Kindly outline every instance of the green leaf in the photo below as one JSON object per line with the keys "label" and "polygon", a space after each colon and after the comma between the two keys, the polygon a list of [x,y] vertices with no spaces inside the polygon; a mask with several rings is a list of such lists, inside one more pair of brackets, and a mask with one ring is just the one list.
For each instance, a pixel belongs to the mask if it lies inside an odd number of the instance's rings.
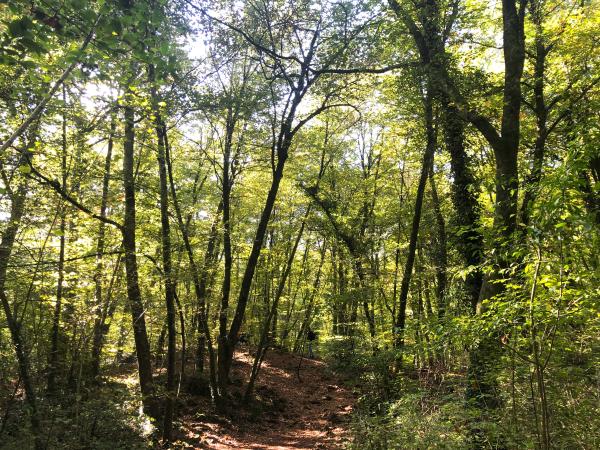
{"label": "green leaf", "polygon": [[18,167],[18,171],[22,174],[29,174],[31,171],[31,167],[28,165],[22,165]]}
{"label": "green leaf", "polygon": [[28,17],[24,17],[13,21],[8,24],[8,30],[11,36],[17,38],[26,36],[33,23]]}

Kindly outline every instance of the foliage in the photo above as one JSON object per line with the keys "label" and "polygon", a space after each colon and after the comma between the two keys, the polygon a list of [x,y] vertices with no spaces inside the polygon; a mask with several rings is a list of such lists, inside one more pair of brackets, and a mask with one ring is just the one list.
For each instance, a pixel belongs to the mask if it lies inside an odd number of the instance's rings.
{"label": "foliage", "polygon": [[[318,331],[317,353],[361,395],[351,422],[352,448],[599,448],[598,369],[600,362],[600,192],[599,1],[505,0],[498,4],[476,0],[444,0],[372,2],[281,0],[266,3],[192,0],[33,0],[0,1],[0,300],[0,441],[14,447],[109,448],[117,438],[129,449],[160,444],[158,431],[168,429],[164,406],[177,396],[176,379],[185,387],[199,380],[217,408],[226,409],[229,363],[240,340],[257,350],[251,382],[244,380],[248,403],[265,354],[272,347],[305,354],[308,329]],[[504,27],[513,6],[519,23]]]}

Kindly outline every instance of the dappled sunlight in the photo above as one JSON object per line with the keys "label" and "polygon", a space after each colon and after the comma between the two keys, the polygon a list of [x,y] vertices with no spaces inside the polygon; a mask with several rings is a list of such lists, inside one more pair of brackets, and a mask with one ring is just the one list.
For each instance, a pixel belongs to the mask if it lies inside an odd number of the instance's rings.
{"label": "dappled sunlight", "polygon": [[339,450],[600,449],[598,402],[600,339],[600,0],[267,0],[0,0],[0,447],[15,450],[226,449]]}
{"label": "dappled sunlight", "polygon": [[[356,398],[342,386],[336,376],[327,372],[324,362],[302,359],[296,355],[274,350],[267,353],[256,389],[256,399],[248,405],[236,404],[228,415],[220,416],[206,403],[195,405],[192,411],[210,409],[211,413],[194,415],[184,413],[182,421],[182,441],[192,446],[200,444],[212,449],[289,449],[340,448],[347,439],[347,425]],[[232,376],[234,380],[246,380],[249,372],[252,354],[236,351]],[[235,383],[231,388],[234,398],[243,391],[244,385]],[[301,382],[297,376],[297,369],[300,362]]]}

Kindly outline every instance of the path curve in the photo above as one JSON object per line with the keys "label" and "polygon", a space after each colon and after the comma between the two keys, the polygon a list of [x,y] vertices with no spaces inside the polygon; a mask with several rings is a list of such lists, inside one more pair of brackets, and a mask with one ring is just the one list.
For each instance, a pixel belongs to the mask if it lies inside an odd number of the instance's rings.
{"label": "path curve", "polygon": [[[227,417],[215,415],[213,410],[210,414],[197,414],[198,408],[207,408],[205,402],[197,403],[191,398],[182,419],[184,448],[192,448],[222,450],[229,449],[301,450],[306,449],[341,449],[348,438],[347,425],[355,400],[353,394],[342,386],[340,379],[329,373],[324,362],[317,360],[310,360],[284,352],[274,350],[268,352],[260,373],[256,388],[258,403],[249,408],[233,407]],[[252,363],[252,356],[246,351],[237,352],[232,371],[233,385],[231,389],[234,399],[240,398]],[[300,381],[296,373],[299,362],[300,366]]]}

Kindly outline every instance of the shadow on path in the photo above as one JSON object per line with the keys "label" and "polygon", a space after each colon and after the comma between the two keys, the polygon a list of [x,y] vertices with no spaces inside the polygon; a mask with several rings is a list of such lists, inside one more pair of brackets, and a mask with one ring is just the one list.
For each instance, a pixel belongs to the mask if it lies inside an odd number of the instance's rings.
{"label": "shadow on path", "polygon": [[299,356],[274,350],[268,352],[260,373],[256,389],[256,400],[249,408],[235,407],[241,397],[252,364],[252,356],[245,352],[237,352],[232,374],[234,404],[227,417],[217,416],[207,402],[191,396],[182,398],[185,405],[180,417],[184,434],[182,440],[188,448],[225,449],[339,449],[347,439],[346,426],[355,401],[351,392],[344,388],[338,378],[329,374],[323,361],[302,359],[299,380],[297,374]]}

